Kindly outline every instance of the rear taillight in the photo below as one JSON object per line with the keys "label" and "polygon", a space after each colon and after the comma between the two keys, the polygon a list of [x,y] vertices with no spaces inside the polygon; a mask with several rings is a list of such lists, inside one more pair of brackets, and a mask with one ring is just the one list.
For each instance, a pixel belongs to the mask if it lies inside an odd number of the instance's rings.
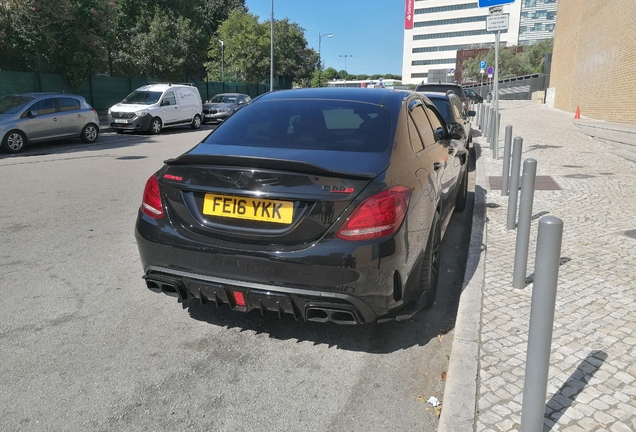
{"label": "rear taillight", "polygon": [[145,186],[141,208],[144,213],[154,219],[162,218],[164,214],[158,182],[155,174],[153,174],[147,181]]}
{"label": "rear taillight", "polygon": [[98,115],[97,111],[93,108],[90,108],[90,109],[96,116]]}
{"label": "rear taillight", "polygon": [[410,189],[403,186],[396,186],[378,193],[362,201],[347,220],[336,235],[338,238],[355,241],[372,239],[384,237],[395,233],[400,227],[406,215],[411,194]]}

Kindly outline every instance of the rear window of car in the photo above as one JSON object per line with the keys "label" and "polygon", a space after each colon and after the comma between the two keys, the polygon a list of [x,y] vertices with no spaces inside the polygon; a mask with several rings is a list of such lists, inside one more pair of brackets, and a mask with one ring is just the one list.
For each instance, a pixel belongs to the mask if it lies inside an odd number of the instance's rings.
{"label": "rear window of car", "polygon": [[451,123],[455,122],[453,115],[451,112],[450,101],[447,99],[434,98],[428,97],[433,103],[442,116],[446,123]]}
{"label": "rear window of car", "polygon": [[421,84],[416,87],[416,91],[421,92],[436,92],[445,93],[450,90],[452,91],[460,97],[460,99],[465,99],[465,96],[463,92],[463,88],[459,86],[454,85],[432,84]]}
{"label": "rear window of car", "polygon": [[390,146],[391,118],[388,110],[377,105],[350,101],[330,100],[288,100],[258,101],[239,110],[208,136],[205,143],[211,144],[302,149],[367,152],[384,152]]}

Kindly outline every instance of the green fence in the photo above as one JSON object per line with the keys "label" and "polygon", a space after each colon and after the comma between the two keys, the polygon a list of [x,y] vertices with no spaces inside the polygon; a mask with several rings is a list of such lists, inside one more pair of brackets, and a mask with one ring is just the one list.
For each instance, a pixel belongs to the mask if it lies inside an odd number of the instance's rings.
{"label": "green fence", "polygon": [[[36,92],[59,92],[83,95],[89,103],[97,110],[106,110],[123,99],[135,89],[144,85],[161,81],[156,79],[148,78],[94,77],[90,77],[78,88],[72,87],[63,75],[29,72],[0,71],[0,97],[9,94]],[[194,85],[198,88],[202,99],[207,100],[220,93],[234,92],[247,94],[254,97],[269,91],[269,85],[228,82],[224,83],[195,81]],[[274,86],[275,89],[291,88],[291,83],[280,79]]]}

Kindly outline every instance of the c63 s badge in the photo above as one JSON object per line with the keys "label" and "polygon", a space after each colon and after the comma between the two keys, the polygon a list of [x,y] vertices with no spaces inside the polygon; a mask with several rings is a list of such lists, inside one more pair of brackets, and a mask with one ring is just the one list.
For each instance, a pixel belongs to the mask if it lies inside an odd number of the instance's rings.
{"label": "c63 s badge", "polygon": [[322,186],[322,190],[328,191],[334,193],[353,193],[355,189],[356,188],[347,188],[343,186],[327,186],[326,185]]}

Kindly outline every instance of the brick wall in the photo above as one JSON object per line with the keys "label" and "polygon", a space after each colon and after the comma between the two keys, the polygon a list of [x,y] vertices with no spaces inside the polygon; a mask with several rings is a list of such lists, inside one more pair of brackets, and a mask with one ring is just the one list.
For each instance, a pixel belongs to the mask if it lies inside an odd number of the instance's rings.
{"label": "brick wall", "polygon": [[559,0],[557,14],[550,86],[556,88],[555,107],[567,111],[574,112],[579,105],[581,111],[581,115],[603,120],[636,124],[636,116],[633,109],[636,102],[636,0]]}

